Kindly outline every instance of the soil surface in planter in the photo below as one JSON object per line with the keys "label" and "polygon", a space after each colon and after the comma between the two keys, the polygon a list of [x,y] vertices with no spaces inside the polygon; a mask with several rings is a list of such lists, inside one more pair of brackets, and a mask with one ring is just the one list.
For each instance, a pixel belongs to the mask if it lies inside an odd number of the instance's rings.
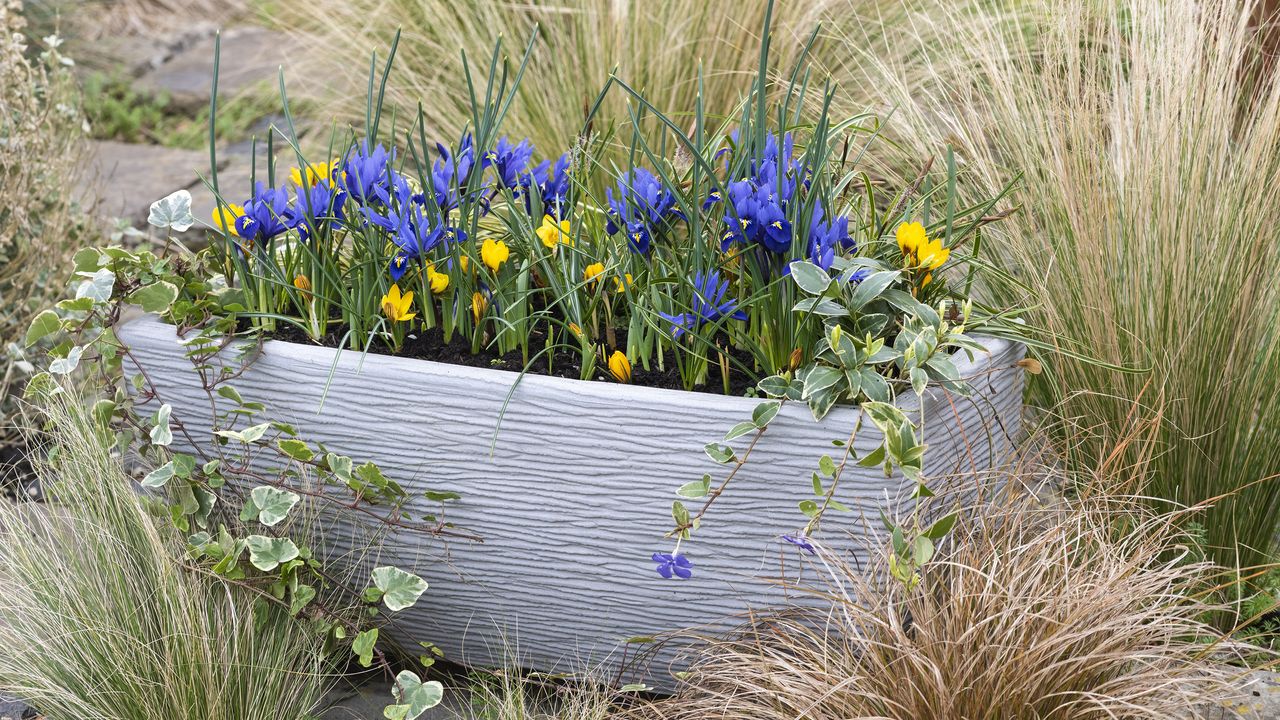
{"label": "soil surface in planter", "polygon": [[[382,340],[375,340],[368,352],[474,367],[495,369],[575,379],[581,379],[580,355],[566,347],[544,352],[546,341],[544,332],[535,333],[529,342],[531,358],[527,364],[519,350],[503,354],[483,347],[478,353],[472,353],[469,338],[456,336],[446,344],[440,328],[416,332],[413,337],[407,337],[400,353],[394,353]],[[730,348],[726,354],[730,357],[728,393],[724,389],[720,367],[714,360],[708,370],[708,381],[692,390],[699,392],[737,396],[747,395],[762,375],[741,369],[753,365],[753,358],[748,352]],[[647,371],[638,362],[632,366],[632,384],[648,387],[684,390],[673,354],[668,352],[664,357],[664,369],[660,369],[655,361]],[[282,325],[267,338],[301,344],[348,349],[343,342],[346,327],[337,327],[317,342],[295,325]],[[603,360],[597,360],[592,380],[615,383]],[[626,332],[618,331],[618,345],[626,347]]]}

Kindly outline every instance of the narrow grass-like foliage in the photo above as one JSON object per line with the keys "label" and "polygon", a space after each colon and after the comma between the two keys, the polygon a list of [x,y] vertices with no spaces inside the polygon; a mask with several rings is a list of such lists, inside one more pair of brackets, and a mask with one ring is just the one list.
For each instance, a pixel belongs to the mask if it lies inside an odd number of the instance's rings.
{"label": "narrow grass-like foliage", "polygon": [[[692,126],[700,62],[704,76],[703,99],[710,112],[733,115],[753,79],[768,0],[655,0],[648,2],[619,2],[615,0],[565,0],[561,2],[451,2],[447,0],[349,0],[317,12],[313,3],[285,0],[273,12],[277,20],[309,41],[308,67],[326,68],[297,78],[327,100],[327,110],[353,120],[363,117],[368,65],[354,60],[385,49],[400,28],[396,65],[387,88],[387,101],[410,118],[421,102],[429,134],[455,138],[471,115],[461,56],[464,50],[474,70],[501,36],[514,48],[523,44],[537,24],[539,31],[531,63],[503,129],[512,138],[530,138],[543,156],[554,157],[574,144],[589,110],[612,73],[624,79],[655,106],[687,126]],[[774,10],[774,65],[789,72],[823,7],[835,4],[835,0],[778,2]],[[599,131],[630,122],[625,93],[612,92],[592,129]]]}
{"label": "narrow grass-like foliage", "polygon": [[[1182,1],[1140,0],[921,3],[905,0],[880,13],[875,2],[853,0],[833,17],[847,51],[825,57],[852,94],[841,99],[850,107],[892,113],[887,131],[900,153],[882,153],[882,174],[906,177],[925,159],[954,146],[968,192],[988,192],[1021,175],[1017,214],[989,232],[984,249],[1023,287],[1005,286],[1003,293],[1026,293],[1040,306],[1029,318],[1090,356],[1150,372],[1125,374],[1062,356],[1046,357],[1047,374],[1034,386],[1041,400],[1085,424],[1119,427],[1133,411],[1131,400],[1142,399],[1144,417],[1161,419],[1146,493],[1182,507],[1233,492],[1197,519],[1206,526],[1215,559],[1229,566],[1252,566],[1269,560],[1280,516],[1280,289],[1275,279],[1280,268],[1280,85],[1275,74],[1262,72],[1254,3],[1231,0]],[[1083,445],[1083,461],[1097,460],[1108,448],[1105,442]]]}
{"label": "narrow grass-like foliage", "polygon": [[321,647],[322,638],[278,608],[226,582],[182,569],[183,543],[173,532],[167,518],[149,514],[90,414],[72,399],[55,400],[49,408],[57,465],[40,468],[50,504],[0,502],[0,574],[5,586],[0,605],[0,686],[27,700],[53,720],[88,718],[113,720],[300,720],[313,710],[330,683],[332,668]]}
{"label": "narrow grass-like foliage", "polygon": [[77,164],[82,150],[83,118],[78,112],[74,78],[49,43],[32,37],[19,1],[0,0],[0,447],[18,439],[15,394],[24,385],[28,372],[20,346],[31,317],[63,294],[71,254],[87,236],[82,214],[75,207]]}
{"label": "narrow grass-like foliage", "polygon": [[1198,559],[1189,538],[1180,533],[1175,515],[1156,513],[1136,499],[1096,493],[1073,507],[1044,505],[1035,499],[1008,500],[978,513],[970,512],[913,590],[888,576],[887,561],[854,568],[822,553],[813,563],[822,579],[809,588],[815,602],[799,602],[796,609],[756,616],[738,635],[712,642],[699,657],[681,695],[636,712],[639,717],[673,720],[716,718],[762,720],[806,718],[890,718],[896,720],[935,720],[939,718],[1000,718],[1006,720],[1167,720],[1200,703],[1225,697],[1232,671],[1209,660],[1216,635],[1202,620],[1210,609],[1201,599],[1214,567]]}

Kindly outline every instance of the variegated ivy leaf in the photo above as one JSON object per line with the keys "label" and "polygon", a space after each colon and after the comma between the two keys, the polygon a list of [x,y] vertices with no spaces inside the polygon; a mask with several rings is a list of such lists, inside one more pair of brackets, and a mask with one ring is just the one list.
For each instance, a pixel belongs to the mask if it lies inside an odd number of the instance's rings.
{"label": "variegated ivy leaf", "polygon": [[392,566],[384,566],[373,569],[372,576],[375,585],[382,593],[383,602],[389,610],[396,612],[412,606],[426,590],[428,586],[425,580],[413,574]]}
{"label": "variegated ivy leaf", "polygon": [[69,374],[76,369],[85,349],[83,346],[75,346],[68,351],[66,356],[54,359],[49,366],[49,373],[65,375]]}
{"label": "variegated ivy leaf", "polygon": [[101,268],[91,274],[87,273],[77,273],[86,278],[77,287],[75,299],[88,299],[93,302],[108,302],[111,298],[115,282],[115,274],[111,269]]}
{"label": "variegated ivy leaf", "polygon": [[290,511],[300,500],[299,495],[290,491],[278,488],[266,486],[254,487],[251,493],[251,498],[258,511],[257,520],[264,525],[273,526],[285,519]]}
{"label": "variegated ivy leaf", "polygon": [[185,232],[194,224],[195,220],[191,212],[192,196],[187,190],[183,189],[175,192],[153,203],[150,207],[148,219],[149,224],[162,229],[169,229],[179,232]]}
{"label": "variegated ivy leaf", "polygon": [[397,704],[388,706],[384,709],[384,717],[388,720],[415,720],[421,716],[429,709],[440,703],[443,697],[443,687],[438,681],[423,682],[413,671],[405,670],[396,675],[396,682],[393,691]]}
{"label": "variegated ivy leaf", "polygon": [[283,563],[291,561],[299,556],[299,550],[295,544],[287,538],[276,538],[258,535],[251,535],[245,539],[250,553],[250,561],[253,566],[265,572],[273,570]]}
{"label": "variegated ivy leaf", "polygon": [[171,407],[167,402],[161,406],[157,412],[154,426],[150,432],[150,437],[153,444],[160,446],[167,446],[172,443],[173,437],[170,425]]}

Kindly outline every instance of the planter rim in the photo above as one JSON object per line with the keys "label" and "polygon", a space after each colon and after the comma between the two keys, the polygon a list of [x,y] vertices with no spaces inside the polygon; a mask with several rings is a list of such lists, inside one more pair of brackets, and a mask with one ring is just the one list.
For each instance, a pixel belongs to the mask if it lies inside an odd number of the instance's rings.
{"label": "planter rim", "polygon": [[[321,366],[332,370],[334,379],[346,372],[358,374],[377,367],[400,371],[415,371],[484,383],[500,380],[513,391],[521,387],[537,388],[552,392],[569,393],[591,391],[604,392],[622,401],[655,400],[671,401],[694,396],[700,406],[726,408],[748,412],[766,398],[738,396],[562,377],[492,368],[485,368],[414,358],[272,339],[262,342],[261,352],[288,359],[302,366]],[[993,359],[1005,355],[1015,343],[1009,340],[976,333],[972,338],[985,348],[985,353],[975,353],[971,359],[965,350],[959,351],[955,363],[960,378],[969,379],[990,369]],[[127,342],[128,326],[150,334],[156,332],[175,333],[175,327],[150,313],[122,325],[121,339]],[[896,397],[895,403],[905,409],[913,407],[918,403],[914,394],[904,393]],[[930,398],[941,393],[941,388],[931,384],[925,394]],[[857,405],[837,405],[832,414],[855,409]]]}

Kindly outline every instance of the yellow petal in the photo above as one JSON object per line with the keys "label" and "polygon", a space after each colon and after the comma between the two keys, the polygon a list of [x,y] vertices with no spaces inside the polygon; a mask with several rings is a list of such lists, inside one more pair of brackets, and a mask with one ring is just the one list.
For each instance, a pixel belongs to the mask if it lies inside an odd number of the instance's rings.
{"label": "yellow petal", "polygon": [[608,365],[610,372],[614,378],[623,383],[630,383],[632,375],[632,366],[625,354],[620,351],[616,351],[608,358]]}

